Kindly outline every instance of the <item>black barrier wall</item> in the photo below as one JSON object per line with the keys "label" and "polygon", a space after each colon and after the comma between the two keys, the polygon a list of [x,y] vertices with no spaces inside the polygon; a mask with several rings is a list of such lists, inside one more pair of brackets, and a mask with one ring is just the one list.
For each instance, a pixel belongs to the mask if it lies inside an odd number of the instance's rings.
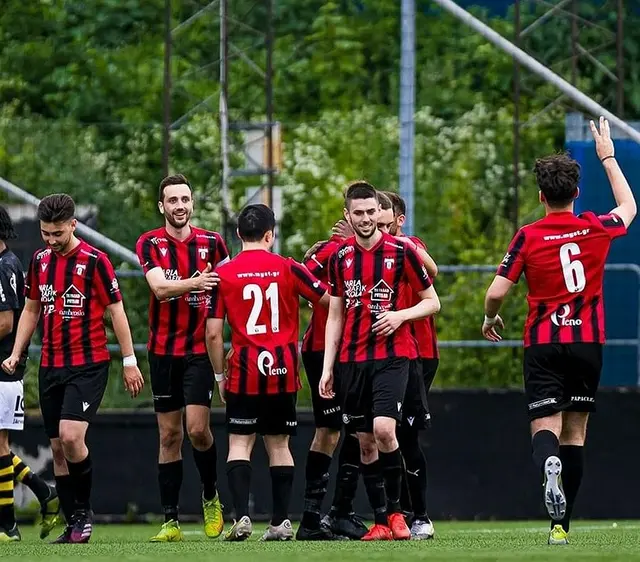
{"label": "black barrier wall", "polygon": [[[429,468],[429,513],[434,520],[532,519],[544,517],[541,484],[531,461],[525,400],[521,391],[435,391],[430,398],[434,426],[422,437]],[[591,418],[586,452],[587,465],[581,495],[574,514],[580,518],[640,518],[640,393],[633,391],[602,391],[598,398],[598,413]],[[94,465],[93,506],[96,514],[123,516],[130,505],[135,505],[139,514],[160,513],[157,479],[157,432],[154,413],[145,411],[130,413],[101,413],[91,427],[88,438]],[[28,418],[25,432],[11,434],[17,453],[22,452],[45,477],[52,477],[50,455],[40,419]],[[291,509],[292,516],[302,513],[306,454],[314,432],[312,416],[308,411],[300,411],[297,437],[291,443],[297,467]],[[262,444],[258,441],[253,459],[252,509],[255,519],[265,518],[270,511],[271,491],[267,460]],[[181,513],[199,515],[201,511],[199,481],[189,443],[184,445],[185,474],[181,497]],[[212,421],[218,445],[219,488],[223,503],[230,506],[225,467],[227,448],[222,411],[214,411]],[[360,482],[356,504],[358,513],[368,515],[370,509]]]}

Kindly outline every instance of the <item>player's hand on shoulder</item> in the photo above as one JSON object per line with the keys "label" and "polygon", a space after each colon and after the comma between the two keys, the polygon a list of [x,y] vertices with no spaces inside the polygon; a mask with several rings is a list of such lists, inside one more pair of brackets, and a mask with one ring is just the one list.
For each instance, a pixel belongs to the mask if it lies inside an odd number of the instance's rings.
{"label": "player's hand on shoulder", "polygon": [[312,247],[308,249],[303,258],[303,262],[307,261],[319,250],[322,245],[326,244],[327,241],[322,240],[315,243]]}
{"label": "player's hand on shoulder", "polygon": [[319,384],[319,393],[322,398],[327,399],[331,399],[335,397],[335,393],[333,389],[333,372],[324,370],[321,378]]}
{"label": "player's hand on shoulder", "polygon": [[504,329],[504,323],[502,319],[498,314],[496,317],[492,319],[487,318],[486,315],[481,329],[483,336],[489,341],[494,342],[498,342],[502,340],[502,336],[498,333],[496,328]]}
{"label": "player's hand on shoulder", "polygon": [[140,393],[144,386],[144,379],[142,374],[137,365],[135,366],[129,366],[123,367],[123,377],[125,388],[133,398],[137,397]]}
{"label": "player's hand on shoulder", "polygon": [[348,238],[354,235],[355,233],[353,229],[349,223],[346,220],[342,219],[335,223],[332,229],[333,234],[342,238]]}
{"label": "player's hand on shoulder", "polygon": [[387,311],[381,313],[376,316],[377,320],[372,326],[372,332],[384,336],[388,336],[390,335],[401,326],[404,321],[404,317],[401,311]]}
{"label": "player's hand on shoulder", "polygon": [[19,357],[12,355],[6,359],[2,363],[2,369],[8,374],[13,375],[17,366],[19,362]]}
{"label": "player's hand on shoulder", "polygon": [[398,236],[397,239],[405,243],[414,250],[416,250],[417,246],[415,242],[408,237],[404,236]]}
{"label": "player's hand on shoulder", "polygon": [[609,121],[601,116],[599,120],[599,130],[593,120],[590,121],[590,128],[595,141],[595,146],[597,155],[600,160],[606,157],[611,157],[615,155],[614,145],[611,138]]}
{"label": "player's hand on shoulder", "polygon": [[220,279],[218,274],[214,272],[212,267],[210,263],[208,263],[206,268],[201,274],[201,275],[195,278],[195,283],[198,290],[202,290],[206,291],[211,290],[218,285]]}

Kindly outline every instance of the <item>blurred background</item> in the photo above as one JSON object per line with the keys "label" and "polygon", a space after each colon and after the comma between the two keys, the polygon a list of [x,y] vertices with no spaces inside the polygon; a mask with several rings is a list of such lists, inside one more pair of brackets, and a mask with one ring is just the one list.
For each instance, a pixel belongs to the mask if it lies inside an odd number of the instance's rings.
{"label": "blurred background", "polygon": [[[342,211],[342,191],[347,181],[364,177],[376,186],[409,196],[410,232],[423,238],[441,269],[435,284],[443,302],[438,324],[442,363],[434,385],[446,412],[447,392],[467,388],[518,394],[521,385],[521,333],[526,309],[524,281],[510,297],[505,309],[505,340],[500,348],[480,340],[483,294],[517,227],[542,216],[532,170],[536,157],[566,149],[581,162],[583,174],[578,208],[606,213],[615,205],[586,127],[595,113],[500,49],[436,2],[423,0],[140,0],[3,0],[0,15],[0,173],[3,200],[18,223],[20,238],[12,246],[25,266],[40,242],[34,207],[15,191],[8,195],[8,182],[37,197],[62,190],[75,197],[82,222],[131,251],[139,234],[163,223],[157,209],[157,186],[166,173],[184,173],[195,187],[195,224],[222,232],[234,253],[239,250],[233,219],[245,203],[258,200],[272,204],[278,217],[278,250],[299,259],[313,242],[326,238]],[[640,2],[636,0],[465,0],[458,4],[593,100],[634,126],[640,115]],[[639,381],[640,238],[635,224],[626,239],[613,245],[605,286],[609,335],[602,385],[616,390],[634,391]],[[148,288],[138,268],[110,246],[145,375]],[[114,351],[113,371],[102,408],[151,411],[150,385],[135,402],[124,392],[119,374],[120,359]],[[639,144],[614,126],[618,158],[632,185],[640,184]],[[27,407],[37,408],[37,339],[34,343],[27,380]],[[302,306],[301,331],[311,310]],[[309,405],[306,385],[299,404]],[[524,401],[516,403],[524,421]]]}

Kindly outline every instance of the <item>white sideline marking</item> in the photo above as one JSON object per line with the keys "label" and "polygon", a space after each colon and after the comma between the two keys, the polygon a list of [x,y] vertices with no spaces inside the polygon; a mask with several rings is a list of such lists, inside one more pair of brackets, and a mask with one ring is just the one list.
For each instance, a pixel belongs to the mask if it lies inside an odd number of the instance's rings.
{"label": "white sideline marking", "polygon": [[[549,527],[508,527],[500,529],[471,529],[447,530],[448,533],[457,534],[455,533],[466,534],[488,534],[505,533],[511,531],[526,532],[528,533],[549,532]],[[609,525],[575,525],[575,521],[572,530],[586,531],[605,530],[613,529],[620,530],[629,530],[640,529],[640,525],[635,524],[625,525],[618,525],[614,528],[613,523]],[[437,521],[433,523],[437,525]]]}

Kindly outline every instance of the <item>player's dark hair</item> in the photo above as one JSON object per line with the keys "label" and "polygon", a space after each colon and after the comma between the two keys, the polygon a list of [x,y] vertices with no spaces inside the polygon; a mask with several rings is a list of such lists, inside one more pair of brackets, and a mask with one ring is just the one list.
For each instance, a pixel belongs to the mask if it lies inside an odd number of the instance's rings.
{"label": "player's dark hair", "polygon": [[368,182],[364,180],[357,180],[348,184],[345,194],[345,207],[349,210],[351,201],[359,199],[368,199],[370,198],[377,199],[377,193],[375,188]]}
{"label": "player's dark hair", "polygon": [[556,154],[542,158],[536,160],[534,170],[538,186],[543,195],[545,200],[549,206],[557,208],[566,206],[575,198],[580,178],[580,166],[578,162],[571,158],[566,154]]}
{"label": "player's dark hair", "polygon": [[384,192],[378,191],[377,194],[377,199],[380,206],[382,210],[388,210],[394,208],[390,199]]}
{"label": "player's dark hair", "polygon": [[191,190],[191,185],[186,177],[182,174],[176,174],[165,177],[161,182],[159,187],[158,196],[158,201],[163,203],[164,199],[164,192],[166,187],[172,185],[179,185],[186,184]]}
{"label": "player's dark hair", "polygon": [[267,206],[263,204],[252,204],[245,207],[241,212],[238,218],[238,233],[241,239],[245,242],[260,242],[268,231],[274,231],[276,225],[275,216],[272,210]]}
{"label": "player's dark hair", "polygon": [[393,206],[394,217],[401,215],[406,215],[406,205],[404,201],[401,196],[394,192],[389,191],[385,191],[384,194],[390,199]]}
{"label": "player's dark hair", "polygon": [[75,214],[75,204],[73,199],[67,194],[61,193],[59,194],[52,194],[47,196],[42,199],[38,206],[37,216],[39,220],[48,223],[52,223],[65,222],[74,218]]}
{"label": "player's dark hair", "polygon": [[0,240],[5,241],[18,238],[14,228],[13,223],[9,214],[7,210],[2,206],[0,206]]}

